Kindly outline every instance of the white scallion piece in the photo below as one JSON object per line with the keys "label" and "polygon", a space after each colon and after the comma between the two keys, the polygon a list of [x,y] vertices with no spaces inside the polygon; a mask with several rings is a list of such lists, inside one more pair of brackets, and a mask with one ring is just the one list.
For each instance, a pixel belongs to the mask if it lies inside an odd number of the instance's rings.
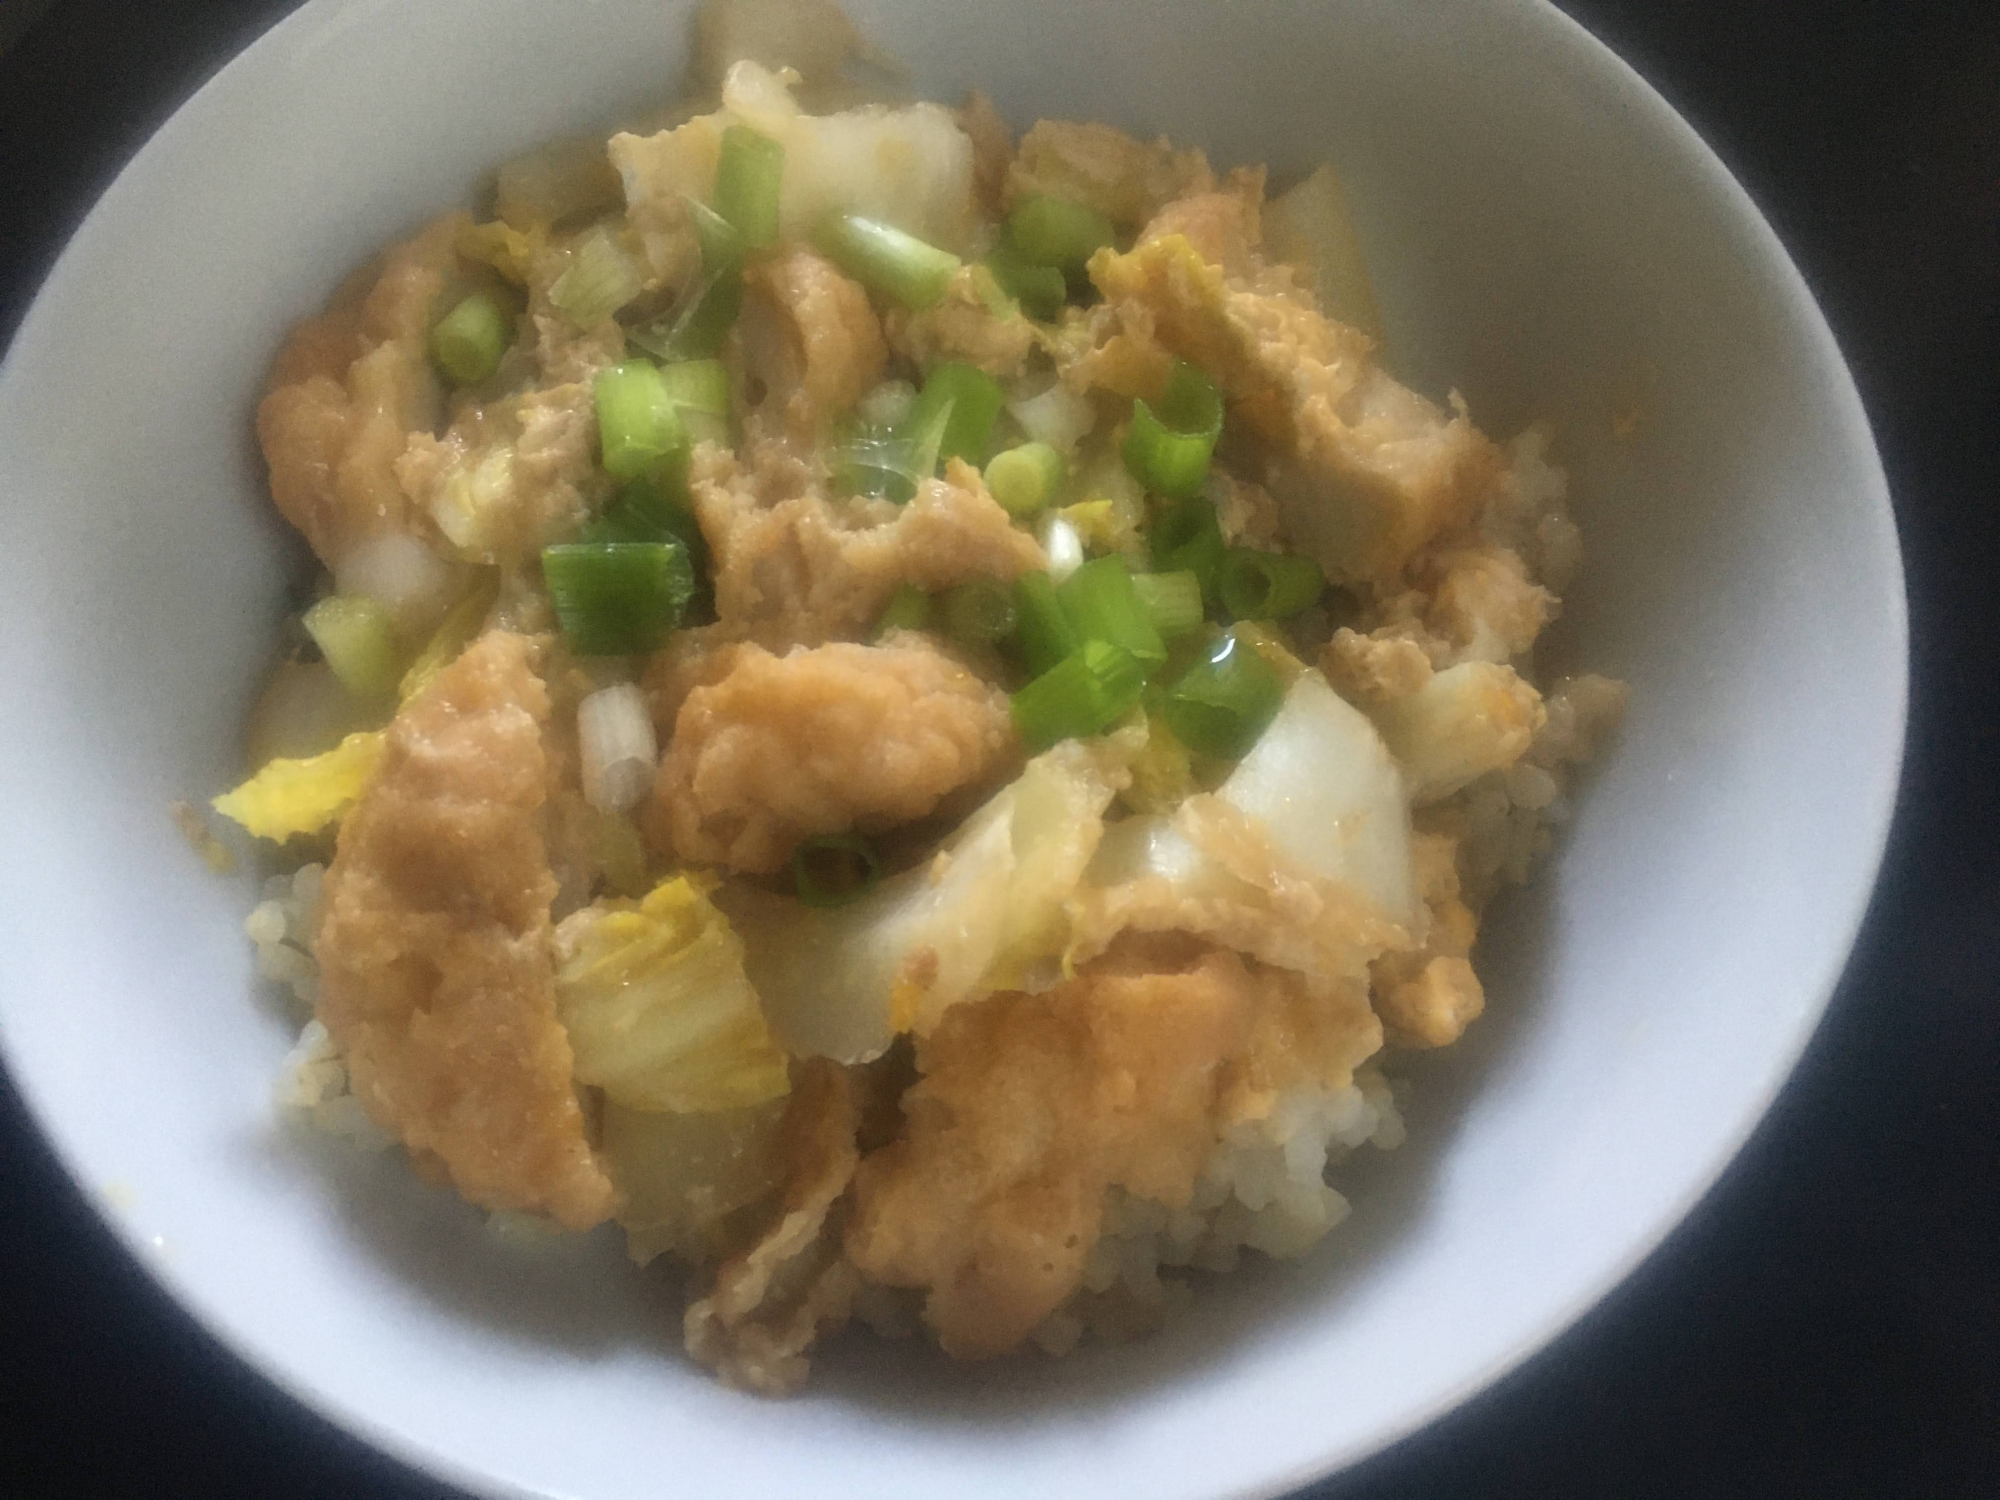
{"label": "white scallion piece", "polygon": [[370,537],[356,544],[334,569],[337,593],[369,597],[388,611],[399,632],[409,639],[420,636],[435,624],[449,602],[454,570],[417,537],[396,532]]}
{"label": "white scallion piece", "polygon": [[1045,552],[1049,560],[1049,572],[1054,581],[1061,583],[1077,570],[1085,560],[1083,544],[1075,526],[1059,515],[1051,515],[1045,524],[1041,540]]}
{"label": "white scallion piece", "polygon": [[659,751],[643,691],[636,684],[622,683],[593,692],[579,703],[578,714],[582,783],[586,801],[603,812],[624,813],[638,804],[651,790]]}
{"label": "white scallion piece", "polygon": [[1009,402],[1008,409],[1031,439],[1047,443],[1065,454],[1072,453],[1095,424],[1095,410],[1087,398],[1070,390],[1058,381],[1037,395]]}

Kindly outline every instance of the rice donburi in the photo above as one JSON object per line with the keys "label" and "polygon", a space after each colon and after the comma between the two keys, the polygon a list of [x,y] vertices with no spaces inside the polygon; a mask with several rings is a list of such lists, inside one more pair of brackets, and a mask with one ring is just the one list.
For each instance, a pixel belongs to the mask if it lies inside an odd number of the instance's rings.
{"label": "rice donburi", "polygon": [[1533,652],[1581,558],[1543,430],[1495,442],[1455,396],[1442,406],[1392,376],[1338,180],[1328,168],[1274,193],[1263,172],[1098,124],[1043,119],[1017,137],[991,103],[886,102],[862,43],[830,7],[754,0],[704,12],[693,101],[604,136],[557,142],[503,167],[485,214],[447,213],[384,251],[284,342],[256,416],[273,498],[319,565],[250,727],[251,776],[215,806],[279,850],[249,927],[262,967],[311,1009],[280,1089],[287,1107],[379,1147],[505,1221],[579,1233],[615,1221],[636,1260],[689,1267],[686,1349],[730,1383],[773,1394],[797,1387],[816,1343],[845,1324],[924,1331],[957,1357],[1141,1333],[1244,1253],[1304,1255],[1348,1210],[1326,1175],[1348,1152],[1401,1139],[1386,1063],[1457,1039],[1485,1004],[1473,948],[1487,902],[1547,850],[1577,766],[1618,718],[1625,691],[1604,677],[1539,678]]}

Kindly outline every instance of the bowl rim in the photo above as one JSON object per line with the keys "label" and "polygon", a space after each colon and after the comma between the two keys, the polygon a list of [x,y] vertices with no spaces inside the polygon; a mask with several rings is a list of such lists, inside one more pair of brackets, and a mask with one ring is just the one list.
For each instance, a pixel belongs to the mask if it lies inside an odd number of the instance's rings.
{"label": "bowl rim", "polygon": [[[1484,1392],[1554,1345],[1660,1250],[1704,1203],[1764,1123],[1824,1020],[1880,890],[1887,852],[1901,817],[1909,749],[1910,675],[1908,581],[1881,454],[1849,363],[1798,265],[1757,203],[1716,151],[1644,75],[1552,0],[1489,0],[1495,9],[1514,11],[1564,53],[1565,65],[1612,82],[1643,116],[1643,125],[1735,220],[1775,278],[1787,316],[1808,342],[1816,365],[1830,375],[1836,423],[1857,441],[1857,508],[1870,518],[1893,605],[1885,617],[1894,663],[1893,739],[1895,751],[1856,805],[1858,825],[1868,829],[1868,876],[1844,911],[1829,913],[1819,969],[1799,991],[1816,998],[1798,1014],[1784,1047],[1770,1054],[1759,1089],[1746,1096],[1714,1153],[1663,1212],[1602,1274],[1576,1283],[1551,1318],[1513,1347],[1360,1440],[1337,1445],[1312,1461],[1226,1492],[1243,1500],[1274,1500],[1379,1455]],[[99,1195],[84,1190],[82,1165],[53,1127],[34,1078],[13,1063],[0,1015],[0,1068],[13,1085],[34,1138],[153,1293],[204,1337],[313,1415],[416,1471],[478,1495],[515,1500],[545,1500],[544,1492],[466,1463],[442,1448],[372,1416],[312,1382],[249,1336],[235,1334],[183,1290],[171,1264],[148,1252],[142,1231]],[[0,357],[0,386],[5,386],[45,309],[43,298],[102,209],[128,192],[184,125],[280,50],[374,0],[304,0],[246,42],[237,34],[235,51],[149,131],[109,180],[63,225],[59,251],[46,259]]]}

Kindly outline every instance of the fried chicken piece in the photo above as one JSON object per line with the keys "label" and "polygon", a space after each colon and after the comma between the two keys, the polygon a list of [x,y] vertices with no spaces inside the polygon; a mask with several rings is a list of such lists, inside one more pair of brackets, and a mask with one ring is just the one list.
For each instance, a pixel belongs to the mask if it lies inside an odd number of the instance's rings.
{"label": "fried chicken piece", "polygon": [[279,354],[256,420],[276,505],[330,568],[366,537],[389,533],[429,531],[405,494],[394,469],[412,431],[432,429],[442,412],[442,394],[426,350],[433,307],[455,269],[457,236],[469,219],[458,213],[435,221],[416,237],[387,251],[369,289],[359,298],[338,299],[329,311],[298,326]]}
{"label": "fried chicken piece", "polygon": [[986,780],[1015,757],[1017,743],[1005,695],[917,636],[901,635],[882,647],[836,643],[776,656],[754,644],[738,648],[721,680],[690,690],[678,714],[645,816],[645,830],[654,845],[692,863],[719,863],[758,874],[778,871],[804,836],[855,829],[876,833],[929,814],[951,791]]}
{"label": "fried chicken piece", "polygon": [[1027,195],[1046,194],[1082,203],[1107,215],[1115,225],[1130,230],[1144,223],[1175,198],[1214,190],[1215,177],[1201,151],[1192,149],[1177,152],[1164,137],[1147,144],[1107,124],[1041,120],[1023,136],[1008,178],[1009,205]]}
{"label": "fried chicken piece", "polygon": [[1102,1226],[1105,1194],[1111,1187],[1172,1207],[1185,1207],[1225,1118],[1250,1117],[1304,1077],[1339,1085],[1379,1044],[1380,1030],[1354,992],[1317,997],[1293,974],[1251,966],[1236,954],[1176,937],[1127,940],[1065,984],[1039,995],[1010,992],[951,1010],[917,1051],[922,1078],[905,1096],[902,1138],[865,1158],[857,1173],[847,1255],[870,1281],[926,1289],[925,1316],[949,1354],[978,1358],[1010,1351],[1076,1290]]}
{"label": "fried chicken piece", "polygon": [[[1091,276],[1106,302],[1067,325],[1055,348],[1065,382],[1148,398],[1158,395],[1175,356],[1188,359],[1215,380],[1230,404],[1236,455],[1274,496],[1295,544],[1316,558],[1337,583],[1387,583],[1426,543],[1465,524],[1506,472],[1499,450],[1474,428],[1462,410],[1447,414],[1373,365],[1368,337],[1324,317],[1283,271],[1265,271],[1249,249],[1248,226],[1229,231],[1227,202],[1179,204],[1163,220],[1200,234],[1208,250],[1180,230],[1140,241],[1126,254],[1103,250],[1091,261]],[[1247,256],[1243,275],[1217,262]]]}
{"label": "fried chicken piece", "polygon": [[591,1148],[571,1078],[572,1052],[555,1010],[550,909],[556,886],[541,832],[547,770],[540,737],[548,703],[525,637],[496,631],[481,638],[404,707],[390,727],[383,764],[340,830],[317,941],[322,980],[317,1014],[345,1055],[355,1093],[372,1120],[401,1139],[421,1169],[448,1177],[467,1199],[486,1208],[546,1212],[572,1229],[586,1228],[610,1214],[614,1191]]}
{"label": "fried chicken piece", "polygon": [[780,1155],[785,1186],[769,1221],[749,1247],[721,1264],[709,1293],[689,1306],[683,1322],[687,1352],[732,1385],[769,1396],[797,1390],[808,1374],[807,1351],[825,1329],[847,1320],[861,1277],[841,1253],[842,1216],[837,1209],[859,1162],[856,1138],[865,1108],[852,1074],[824,1058],[801,1064],[781,1128]]}
{"label": "fried chicken piece", "polygon": [[969,264],[954,273],[941,300],[921,311],[892,307],[885,316],[884,330],[891,348],[921,369],[940,361],[957,361],[971,364],[1000,379],[1021,375],[1037,342],[1034,325],[1015,307],[996,313],[990,299],[1004,299],[987,268]]}
{"label": "fried chicken piece", "polygon": [[747,374],[741,407],[748,420],[782,434],[803,452],[809,451],[832,419],[846,412],[881,379],[889,351],[865,290],[823,257],[803,246],[788,245],[746,270],[744,301],[736,332]]}
{"label": "fried chicken piece", "polygon": [[746,460],[705,444],[694,455],[692,490],[695,509],[712,554],[715,603],[719,620],[728,632],[773,643],[816,643],[858,635],[872,626],[894,591],[905,582],[935,593],[982,576],[1004,582],[1047,563],[1040,546],[992,499],[976,469],[954,459],[942,479],[925,481],[910,504],[899,507],[885,500],[828,497],[819,489],[810,468],[775,446],[762,446]]}

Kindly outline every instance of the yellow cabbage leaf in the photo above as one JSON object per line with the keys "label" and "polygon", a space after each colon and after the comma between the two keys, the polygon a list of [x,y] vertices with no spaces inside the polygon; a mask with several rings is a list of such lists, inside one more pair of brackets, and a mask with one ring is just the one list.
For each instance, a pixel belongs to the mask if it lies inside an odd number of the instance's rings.
{"label": "yellow cabbage leaf", "polygon": [[602,1088],[613,1102],[637,1110],[695,1112],[742,1108],[780,1097],[789,1090],[787,1059],[773,1039],[743,968],[743,943],[695,880],[679,875],[663,882],[640,902],[617,900],[595,904],[563,921],[556,934],[558,1010],[572,1045],[576,1079]]}
{"label": "yellow cabbage leaf", "polygon": [[211,805],[254,835],[279,842],[300,835],[316,833],[336,822],[359,797],[382,755],[386,741],[381,730],[351,733],[334,748],[307,759],[274,758],[234,790],[214,799]]}

